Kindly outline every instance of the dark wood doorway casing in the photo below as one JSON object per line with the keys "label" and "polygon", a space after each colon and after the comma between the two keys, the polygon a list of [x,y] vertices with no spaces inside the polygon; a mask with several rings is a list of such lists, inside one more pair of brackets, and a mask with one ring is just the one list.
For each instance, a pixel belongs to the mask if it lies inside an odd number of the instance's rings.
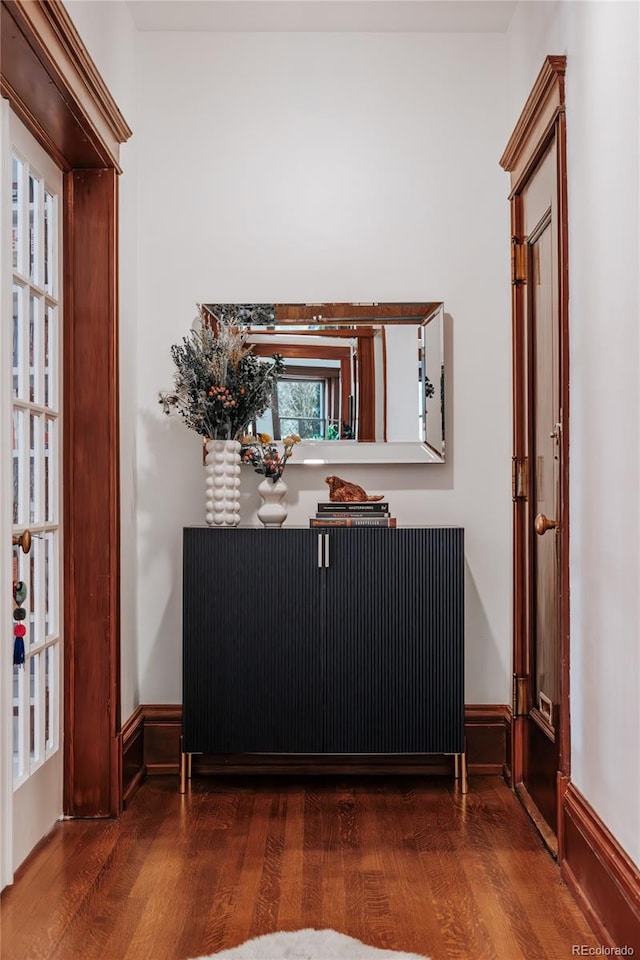
{"label": "dark wood doorway casing", "polygon": [[[560,563],[559,576],[560,609],[559,614],[559,686],[558,723],[559,731],[556,805],[557,839],[547,835],[542,820],[538,824],[549,846],[562,858],[564,849],[562,806],[570,775],[569,647],[569,368],[568,253],[565,88],[566,57],[549,55],[545,61],[500,162],[501,166],[511,175],[511,228],[513,244],[512,279],[513,402],[513,549],[514,571],[514,640],[513,649],[514,691],[512,737],[513,784],[523,784],[526,755],[527,717],[530,697],[529,652],[532,639],[532,600],[529,576],[532,506],[528,501],[528,476],[534,465],[528,463],[530,404],[527,388],[528,379],[527,308],[529,294],[523,272],[524,237],[521,196],[531,176],[554,140],[557,158],[557,221],[559,357],[560,398],[562,420],[559,453],[561,464],[559,499],[560,526],[558,530]],[[530,809],[533,818],[537,819],[535,809]]]}
{"label": "dark wood doorway casing", "polygon": [[122,810],[122,775],[120,759],[120,564],[117,203],[118,199],[119,146],[132,134],[92,61],[62,3],[49,0],[2,0],[0,8],[0,91],[29,130],[65,172],[64,201],[64,500],[65,651],[64,656],[64,811],[69,816],[100,817],[117,815]]}

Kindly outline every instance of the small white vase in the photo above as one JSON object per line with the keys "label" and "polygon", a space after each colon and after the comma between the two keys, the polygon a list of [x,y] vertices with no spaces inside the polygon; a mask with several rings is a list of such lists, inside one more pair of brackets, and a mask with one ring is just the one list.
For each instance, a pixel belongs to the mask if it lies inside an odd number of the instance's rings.
{"label": "small white vase", "polygon": [[206,443],[205,469],[206,481],[206,523],[211,526],[236,526],[240,521],[240,442],[233,440],[211,440]]}
{"label": "small white vase", "polygon": [[281,527],[289,512],[282,501],[287,492],[287,484],[280,478],[275,483],[270,479],[264,478],[257,487],[262,498],[263,502],[257,512],[258,517],[265,527]]}

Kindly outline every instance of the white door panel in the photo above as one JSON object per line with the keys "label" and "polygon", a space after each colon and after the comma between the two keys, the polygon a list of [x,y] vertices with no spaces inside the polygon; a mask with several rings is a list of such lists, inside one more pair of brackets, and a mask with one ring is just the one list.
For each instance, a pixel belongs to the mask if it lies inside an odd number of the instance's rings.
{"label": "white door panel", "polygon": [[[0,506],[0,569],[7,585],[17,578],[28,586],[24,604],[24,664],[16,664],[10,644],[2,644],[2,753],[2,883],[10,882],[13,871],[62,814],[62,675],[63,663],[62,613],[62,466],[61,269],[62,173],[3,102],[2,267],[2,310],[0,394],[0,451],[2,487]],[[14,608],[5,602],[0,610],[4,636],[10,637]],[[33,537],[28,555],[11,542],[28,529]],[[11,836],[11,851],[6,850]]]}

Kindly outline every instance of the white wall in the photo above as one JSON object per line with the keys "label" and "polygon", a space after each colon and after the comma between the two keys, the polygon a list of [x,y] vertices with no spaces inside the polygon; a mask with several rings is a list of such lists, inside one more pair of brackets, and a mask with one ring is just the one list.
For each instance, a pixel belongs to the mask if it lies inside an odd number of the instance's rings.
{"label": "white wall", "polygon": [[[138,547],[138,619],[141,701],[176,702],[181,700],[181,538],[183,525],[204,523],[203,480],[199,438],[161,414],[156,393],[171,384],[170,346],[189,330],[197,301],[234,302],[443,300],[446,304],[449,375],[447,465],[344,468],[346,477],[387,495],[400,524],[460,524],[466,528],[467,584],[467,702],[508,702],[511,669],[510,330],[508,179],[497,163],[506,142],[504,127],[508,93],[506,35],[246,34],[139,34],[139,181]],[[289,485],[290,523],[305,525],[325,492],[324,469],[295,466],[295,453],[285,476]],[[249,470],[243,476],[243,519],[249,523],[255,517],[257,477]]]}
{"label": "white wall", "polygon": [[571,741],[573,781],[635,861],[640,864],[640,658],[639,575],[640,571],[638,387],[640,364],[638,329],[639,311],[639,78],[640,30],[637,3],[521,3],[509,30],[513,84],[509,132],[547,54],[566,54],[570,312],[571,630]]}
{"label": "white wall", "polygon": [[127,5],[120,0],[67,0],[65,6],[120,109],[134,132],[132,139],[121,147],[121,162],[119,218],[120,266],[120,401],[121,561],[121,715],[124,722],[139,703],[136,631],[136,522],[136,446],[137,312],[138,273],[137,268],[137,144],[136,135],[135,51],[136,33]]}

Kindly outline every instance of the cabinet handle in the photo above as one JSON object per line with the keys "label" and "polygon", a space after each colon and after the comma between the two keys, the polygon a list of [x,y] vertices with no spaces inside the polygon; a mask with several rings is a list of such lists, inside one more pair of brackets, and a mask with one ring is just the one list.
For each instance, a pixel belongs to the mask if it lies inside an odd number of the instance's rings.
{"label": "cabinet handle", "polygon": [[325,561],[325,567],[328,568],[330,564],[329,557],[329,534],[325,534],[325,555],[324,553]]}
{"label": "cabinet handle", "polygon": [[323,539],[324,535],[318,533],[318,568],[322,568],[324,566],[323,549]]}

